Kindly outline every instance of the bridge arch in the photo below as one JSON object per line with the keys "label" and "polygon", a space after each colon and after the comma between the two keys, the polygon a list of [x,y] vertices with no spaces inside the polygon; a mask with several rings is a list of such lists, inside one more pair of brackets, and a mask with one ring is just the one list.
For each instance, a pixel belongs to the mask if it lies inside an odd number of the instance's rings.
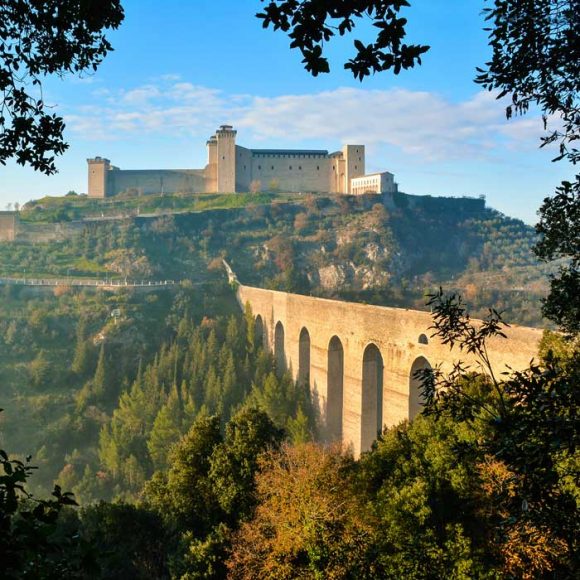
{"label": "bridge arch", "polygon": [[303,327],[300,332],[299,339],[299,351],[298,374],[298,382],[303,385],[308,384],[310,377],[310,356],[311,344],[310,335],[306,327]]}
{"label": "bridge arch", "polygon": [[327,364],[327,390],[326,413],[326,423],[328,438],[331,441],[341,441],[343,434],[343,412],[344,398],[343,394],[344,376],[344,350],[341,340],[335,335],[330,339],[328,347]]}
{"label": "bridge arch", "polygon": [[409,420],[413,419],[422,411],[423,405],[423,398],[420,390],[421,386],[421,380],[416,375],[417,372],[424,369],[430,369],[432,368],[428,360],[425,357],[421,356],[416,358],[411,368],[409,379]]}
{"label": "bridge arch", "polygon": [[362,373],[362,387],[361,392],[362,396],[361,407],[361,451],[369,450],[373,442],[382,431],[383,423],[383,415],[382,411],[383,401],[383,370],[384,368],[383,359],[379,349],[375,344],[371,343],[365,348],[363,356]]}
{"label": "bridge arch", "polygon": [[256,347],[264,348],[265,346],[264,323],[262,317],[258,314],[255,319],[254,336],[254,343]]}
{"label": "bridge arch", "polygon": [[274,354],[278,372],[282,375],[286,370],[285,337],[284,327],[281,321],[278,321],[275,327],[274,336]]}

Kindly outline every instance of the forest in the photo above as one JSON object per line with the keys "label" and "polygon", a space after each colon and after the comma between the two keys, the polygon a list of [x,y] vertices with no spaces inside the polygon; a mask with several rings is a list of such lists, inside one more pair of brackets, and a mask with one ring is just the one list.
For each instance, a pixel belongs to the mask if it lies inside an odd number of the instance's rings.
{"label": "forest", "polygon": [[[577,551],[578,460],[573,419],[578,348],[555,333],[546,333],[540,348],[539,366],[498,380],[491,375],[450,374],[445,396],[435,396],[425,384],[426,410],[414,420],[384,430],[371,450],[355,460],[349,450],[325,440],[307,384],[296,384],[261,346],[250,308],[241,313],[228,286],[216,281],[204,291],[189,287],[147,294],[144,301],[129,295],[108,296],[69,293],[44,299],[58,315],[47,316],[38,306],[30,321],[9,332],[1,350],[25,361],[23,341],[38,351],[30,365],[15,365],[14,372],[28,372],[29,387],[12,395],[21,412],[7,405],[3,433],[17,426],[22,432],[9,438],[23,451],[2,457],[5,472],[26,481],[30,496],[17,516],[23,523],[7,528],[14,537],[3,557],[5,577],[72,578],[296,578],[503,578],[572,577]],[[486,335],[502,329],[498,319],[491,319],[483,332],[469,333],[470,321],[457,297],[431,296],[435,333],[452,335],[457,344],[467,341],[483,354]],[[76,316],[74,336],[58,325],[58,316]],[[123,316],[101,326],[113,301]],[[41,447],[31,462],[24,454],[35,439]],[[447,320],[461,321],[462,327],[446,328]],[[47,497],[54,480],[56,486],[50,500],[36,499]],[[3,483],[10,490],[10,476]]]}

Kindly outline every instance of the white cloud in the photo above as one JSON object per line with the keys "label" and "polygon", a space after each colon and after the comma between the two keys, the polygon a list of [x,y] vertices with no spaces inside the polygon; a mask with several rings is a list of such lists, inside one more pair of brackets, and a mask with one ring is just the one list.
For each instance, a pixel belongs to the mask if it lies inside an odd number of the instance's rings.
{"label": "white cloud", "polygon": [[506,148],[536,148],[542,129],[541,119],[533,116],[506,121],[504,107],[491,93],[481,92],[462,102],[453,102],[435,93],[402,89],[368,90],[357,88],[343,88],[312,94],[267,97],[237,94],[228,95],[219,90],[197,85],[169,75],[152,83],[116,93],[94,93],[95,104],[74,110],[66,119],[70,128],[81,137],[88,139],[123,139],[128,141],[138,139],[140,134],[159,134],[167,137],[189,135],[205,138],[221,123],[233,123],[240,131],[240,143],[249,145],[283,141],[288,146],[299,146],[308,141],[319,147],[336,148],[346,142],[368,144],[370,151],[389,147],[428,162],[469,158],[474,159],[500,156]]}
{"label": "white cloud", "polygon": [[152,100],[161,96],[161,90],[156,86],[151,84],[149,85],[145,85],[122,93],[121,98],[124,103],[136,105],[149,103]]}

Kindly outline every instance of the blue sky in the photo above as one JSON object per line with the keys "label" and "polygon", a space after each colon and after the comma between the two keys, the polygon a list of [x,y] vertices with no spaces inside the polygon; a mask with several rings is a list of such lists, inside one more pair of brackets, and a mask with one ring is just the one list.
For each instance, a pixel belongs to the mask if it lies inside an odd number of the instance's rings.
{"label": "blue sky", "polygon": [[[489,206],[534,224],[537,208],[560,180],[572,175],[566,164],[549,162],[555,153],[538,149],[542,126],[538,113],[506,122],[503,105],[473,83],[475,67],[484,63],[489,54],[481,14],[482,0],[417,0],[404,12],[409,21],[408,41],[431,45],[422,66],[395,76],[385,72],[359,83],[341,67],[352,51],[352,38],[334,40],[330,46],[331,74],[313,78],[301,68],[299,52],[290,50],[285,35],[262,29],[254,15],[261,7],[259,0],[125,0],[126,19],[119,30],[109,35],[115,48],[95,74],[84,78],[46,79],[43,96],[65,119],[70,150],[58,159],[59,175],[47,177],[11,163],[0,169],[0,208],[11,202],[22,202],[45,195],[62,195],[71,189],[86,192],[86,157],[105,156],[120,168],[197,168],[205,165],[205,140],[220,123],[233,123],[238,130],[238,142],[248,147],[321,148],[336,150],[345,142],[367,144],[367,171],[393,171],[402,191],[419,194],[444,195],[486,195]],[[365,24],[357,36],[369,38],[370,27]]]}

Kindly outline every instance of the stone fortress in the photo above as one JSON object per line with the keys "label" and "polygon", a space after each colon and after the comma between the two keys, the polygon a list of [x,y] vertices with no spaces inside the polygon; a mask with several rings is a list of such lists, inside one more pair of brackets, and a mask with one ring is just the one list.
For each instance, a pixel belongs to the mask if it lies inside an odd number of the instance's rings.
{"label": "stone fortress", "polygon": [[88,160],[88,196],[94,198],[103,198],[117,195],[123,192],[132,191],[139,195],[166,193],[222,193],[245,192],[258,189],[295,192],[334,193],[341,194],[394,193],[399,190],[392,173],[386,172],[365,175],[365,145],[344,145],[342,150],[331,153],[325,150],[250,149],[236,144],[236,132],[231,125],[222,125],[207,142],[208,163],[203,169],[165,170],[122,170],[112,165],[108,159],[97,157]]}

